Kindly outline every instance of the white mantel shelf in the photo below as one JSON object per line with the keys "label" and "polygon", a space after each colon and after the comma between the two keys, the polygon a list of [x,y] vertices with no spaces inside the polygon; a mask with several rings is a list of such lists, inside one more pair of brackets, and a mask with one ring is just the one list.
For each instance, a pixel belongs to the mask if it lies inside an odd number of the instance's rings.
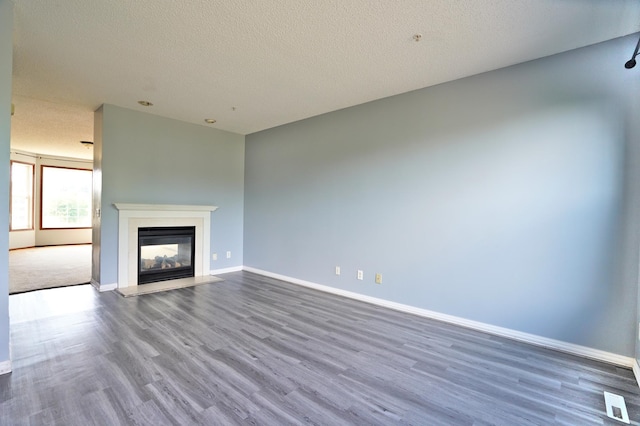
{"label": "white mantel shelf", "polygon": [[212,212],[218,209],[218,206],[195,205],[177,205],[155,204],[141,204],[119,203],[112,203],[118,210],[149,211],[194,211],[192,212],[201,211],[208,211]]}

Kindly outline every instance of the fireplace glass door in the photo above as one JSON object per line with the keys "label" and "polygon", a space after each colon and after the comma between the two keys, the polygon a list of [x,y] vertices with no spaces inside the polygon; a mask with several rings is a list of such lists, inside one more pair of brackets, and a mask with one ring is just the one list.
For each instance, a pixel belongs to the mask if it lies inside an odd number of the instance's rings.
{"label": "fireplace glass door", "polygon": [[142,284],[194,276],[195,236],[195,227],[160,227],[138,228],[138,283]]}

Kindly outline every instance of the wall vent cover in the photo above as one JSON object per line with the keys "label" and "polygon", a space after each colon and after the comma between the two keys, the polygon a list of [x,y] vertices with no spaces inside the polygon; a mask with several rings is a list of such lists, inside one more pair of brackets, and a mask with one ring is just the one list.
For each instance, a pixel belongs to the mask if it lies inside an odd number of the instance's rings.
{"label": "wall vent cover", "polygon": [[611,393],[605,391],[604,394],[605,403],[607,416],[609,417],[628,424],[630,423],[624,397]]}

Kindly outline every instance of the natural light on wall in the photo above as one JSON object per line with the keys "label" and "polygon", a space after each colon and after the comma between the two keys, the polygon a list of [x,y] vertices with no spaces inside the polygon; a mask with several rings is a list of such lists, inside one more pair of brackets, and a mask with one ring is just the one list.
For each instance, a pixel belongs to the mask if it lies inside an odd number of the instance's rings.
{"label": "natural light on wall", "polygon": [[41,229],[77,228],[91,228],[92,179],[92,170],[42,166],[42,216]]}
{"label": "natural light on wall", "polygon": [[11,231],[20,230],[29,230],[33,229],[33,187],[34,165],[30,164],[12,161],[11,164],[11,206],[10,210],[11,214],[10,227]]}

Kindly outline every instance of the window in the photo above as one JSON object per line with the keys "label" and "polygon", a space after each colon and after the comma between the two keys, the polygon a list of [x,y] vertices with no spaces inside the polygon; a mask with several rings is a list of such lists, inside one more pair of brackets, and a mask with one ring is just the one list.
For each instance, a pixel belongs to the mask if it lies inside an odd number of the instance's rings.
{"label": "window", "polygon": [[33,230],[33,219],[34,165],[15,161],[11,161],[10,198],[10,231],[25,230]]}
{"label": "window", "polygon": [[87,170],[48,166],[42,166],[41,185],[42,198],[41,213],[41,229],[82,228],[91,228],[92,180],[92,170]]}

